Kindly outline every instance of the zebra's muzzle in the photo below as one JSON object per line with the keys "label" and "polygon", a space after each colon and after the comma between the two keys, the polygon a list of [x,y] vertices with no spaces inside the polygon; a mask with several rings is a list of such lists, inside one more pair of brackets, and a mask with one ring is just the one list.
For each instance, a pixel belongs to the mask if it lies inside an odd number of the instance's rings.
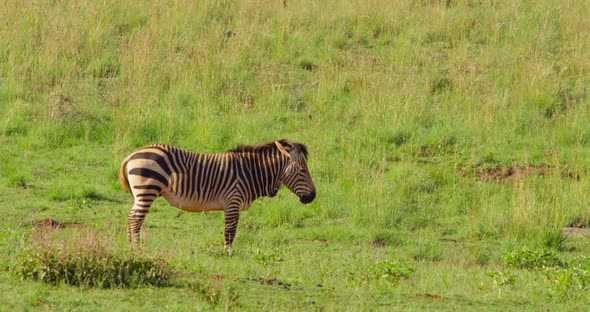
{"label": "zebra's muzzle", "polygon": [[301,203],[306,204],[310,203],[315,199],[316,193],[314,192],[309,194],[303,195],[300,198]]}

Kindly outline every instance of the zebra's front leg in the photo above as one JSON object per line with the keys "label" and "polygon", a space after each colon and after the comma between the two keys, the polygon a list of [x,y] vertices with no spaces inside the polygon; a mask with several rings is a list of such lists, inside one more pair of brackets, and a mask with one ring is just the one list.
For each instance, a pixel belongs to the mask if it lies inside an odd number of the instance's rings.
{"label": "zebra's front leg", "polygon": [[239,219],[239,214],[240,212],[239,205],[232,205],[225,209],[225,220],[224,243],[224,247],[226,251],[230,254],[232,253],[232,245],[235,235]]}

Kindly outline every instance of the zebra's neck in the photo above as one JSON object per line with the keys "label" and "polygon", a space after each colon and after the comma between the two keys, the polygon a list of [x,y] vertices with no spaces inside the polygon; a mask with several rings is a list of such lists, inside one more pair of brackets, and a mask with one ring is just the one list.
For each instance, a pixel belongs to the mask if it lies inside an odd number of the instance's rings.
{"label": "zebra's neck", "polygon": [[278,152],[276,153],[242,153],[240,156],[244,175],[242,176],[243,182],[247,187],[245,188],[253,200],[262,196],[272,197],[276,195],[281,185],[280,176],[286,164]]}

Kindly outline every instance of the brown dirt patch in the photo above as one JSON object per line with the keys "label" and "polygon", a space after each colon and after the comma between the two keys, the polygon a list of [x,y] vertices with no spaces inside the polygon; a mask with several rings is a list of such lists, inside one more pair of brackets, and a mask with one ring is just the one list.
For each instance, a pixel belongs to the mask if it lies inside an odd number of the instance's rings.
{"label": "brown dirt patch", "polygon": [[79,228],[83,227],[83,223],[73,222],[64,222],[58,221],[52,218],[47,217],[41,220],[36,220],[29,222],[28,222],[23,226],[32,226],[36,228],[51,228],[55,229],[72,228]]}
{"label": "brown dirt patch", "polygon": [[430,294],[418,294],[414,295],[408,295],[406,296],[407,298],[416,299],[430,300],[439,301],[447,301],[447,299],[442,296],[438,295]]}
{"label": "brown dirt patch", "polygon": [[474,171],[476,175],[480,180],[487,181],[491,181],[498,182],[509,179],[522,178],[532,175],[544,176],[546,171],[546,167],[541,165],[534,165],[518,166],[501,166],[485,168],[475,168]]}
{"label": "brown dirt patch", "polygon": [[388,246],[388,242],[384,239],[382,238],[378,238],[371,242],[371,244],[375,247],[384,247]]}
{"label": "brown dirt patch", "polygon": [[217,281],[226,280],[227,278],[223,276],[219,275],[204,275],[203,278],[206,279],[216,280]]}
{"label": "brown dirt patch", "polygon": [[260,284],[267,285],[277,285],[287,290],[289,290],[291,286],[291,284],[287,283],[283,283],[283,282],[277,279],[269,279],[259,278],[258,281]]}
{"label": "brown dirt patch", "polygon": [[564,227],[567,228],[569,227],[574,228],[588,228],[590,225],[590,221],[588,216],[586,215],[579,215],[574,218],[573,218],[571,222],[570,222]]}
{"label": "brown dirt patch", "polygon": [[504,165],[497,165],[499,166],[487,167],[480,166],[466,167],[461,169],[462,175],[475,175],[480,180],[488,182],[501,182],[524,178],[534,175],[544,177],[551,170],[558,170],[560,175],[563,177],[571,178],[577,180],[581,177],[579,174],[574,172],[565,166],[561,168],[555,168],[554,166],[542,165],[512,165],[508,166]]}
{"label": "brown dirt patch", "polygon": [[562,233],[564,237],[573,238],[589,238],[590,236],[590,228],[570,227],[565,227],[563,228],[562,229]]}

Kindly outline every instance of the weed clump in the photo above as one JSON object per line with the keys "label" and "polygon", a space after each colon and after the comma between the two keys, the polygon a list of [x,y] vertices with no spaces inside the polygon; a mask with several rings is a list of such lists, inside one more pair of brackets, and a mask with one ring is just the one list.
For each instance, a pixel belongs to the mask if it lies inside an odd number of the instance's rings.
{"label": "weed clump", "polygon": [[385,290],[390,290],[398,287],[403,280],[407,280],[416,271],[407,263],[394,260],[391,261],[387,260],[385,261],[379,261],[370,266],[364,271],[359,272],[357,271],[348,271],[348,278],[352,285],[358,286],[358,285],[374,287]]}
{"label": "weed clump", "polygon": [[33,233],[33,242],[32,247],[24,251],[21,255],[19,263],[12,268],[13,272],[22,279],[29,279],[41,281],[53,285],[63,284],[85,288],[95,287],[102,288],[132,288],[142,286],[166,286],[170,284],[174,272],[164,259],[131,254],[115,253],[106,242],[97,240],[95,231],[89,231],[86,236],[82,235],[76,239],[60,240],[55,238],[55,232],[44,228]]}
{"label": "weed clump", "polygon": [[542,275],[545,282],[548,287],[549,295],[558,302],[576,301],[581,299],[590,287],[590,258],[583,256],[570,260],[564,267],[548,268],[542,271]]}
{"label": "weed clump", "polygon": [[[531,270],[537,272],[542,276],[548,291],[548,295],[558,302],[566,302],[577,301],[584,297],[584,296],[590,288],[590,257],[583,256],[575,258],[569,261],[561,261],[552,250],[546,249],[533,250],[525,247],[518,250],[507,253],[503,256],[503,263],[508,266],[514,268]],[[489,272],[487,275],[493,279],[493,285],[498,288],[508,285],[514,286],[516,283],[516,275],[509,271]]]}
{"label": "weed clump", "polygon": [[507,266],[516,268],[527,269],[535,269],[546,268],[561,267],[564,265],[562,262],[552,250],[544,248],[545,249],[530,249],[525,247],[518,250],[506,253],[503,257],[502,260]]}
{"label": "weed clump", "polygon": [[397,287],[402,280],[409,279],[410,275],[416,271],[406,263],[404,263],[397,261],[386,261],[382,262],[378,262],[368,268],[367,273],[367,278],[376,281],[382,284],[386,284],[388,286]]}
{"label": "weed clump", "polygon": [[42,281],[54,285],[64,284],[83,287],[115,288],[119,287],[130,288],[144,285],[159,286],[169,285],[170,271],[165,262],[161,259],[137,258],[129,258],[108,254],[103,251],[95,250],[85,254],[77,253],[67,253],[62,250],[56,251],[45,250],[40,252],[32,250],[24,253],[22,262],[15,272],[23,279],[30,279]]}
{"label": "weed clump", "polygon": [[254,254],[254,255],[253,259],[257,261],[259,263],[265,266],[271,263],[283,261],[283,259],[279,256],[273,253],[266,253],[262,251],[259,249],[257,249]]}

